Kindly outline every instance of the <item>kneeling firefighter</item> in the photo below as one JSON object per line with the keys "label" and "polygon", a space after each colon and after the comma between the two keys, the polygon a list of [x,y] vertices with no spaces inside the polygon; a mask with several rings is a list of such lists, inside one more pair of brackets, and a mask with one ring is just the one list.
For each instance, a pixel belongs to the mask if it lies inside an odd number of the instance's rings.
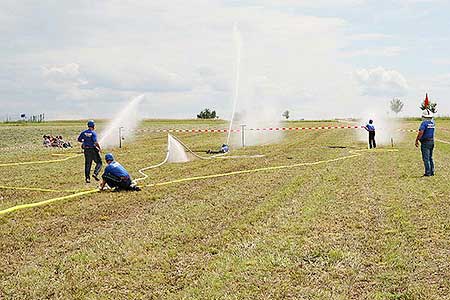
{"label": "kneeling firefighter", "polygon": [[229,146],[227,144],[223,144],[220,149],[220,150],[217,151],[209,150],[205,153],[209,154],[224,154],[229,152]]}
{"label": "kneeling firefighter", "polygon": [[111,188],[115,188],[114,191],[126,190],[133,191],[140,191],[141,189],[137,186],[133,184],[130,176],[126,169],[122,165],[116,161],[111,153],[107,153],[105,156],[105,160],[108,164],[104,171],[104,173],[102,176],[102,181],[100,184],[99,189],[102,190],[104,189],[106,184]]}

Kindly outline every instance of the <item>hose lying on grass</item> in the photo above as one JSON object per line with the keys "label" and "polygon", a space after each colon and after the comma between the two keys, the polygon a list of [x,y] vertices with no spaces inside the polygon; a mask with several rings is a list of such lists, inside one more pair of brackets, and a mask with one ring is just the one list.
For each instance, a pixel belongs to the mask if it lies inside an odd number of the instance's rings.
{"label": "hose lying on grass", "polygon": [[[369,151],[377,153],[378,152],[398,152],[398,149],[380,149],[372,150],[365,149],[361,150],[353,150],[349,151],[350,155],[331,159],[313,162],[276,166],[236,171],[232,172],[215,174],[178,179],[165,182],[155,183],[146,185],[146,187],[154,187],[199,180],[215,178],[260,172],[266,171],[270,171],[293,168],[304,166],[311,166],[335,162],[345,160],[362,156],[361,152],[365,152]],[[2,215],[26,208],[36,207],[49,204],[55,202],[75,198],[81,196],[99,192],[98,188],[93,190],[83,191],[67,196],[59,197],[46,200],[39,202],[19,205],[0,211],[0,215]]]}
{"label": "hose lying on grass", "polygon": [[8,163],[4,163],[0,164],[0,167],[15,166],[25,165],[38,164],[43,164],[59,162],[66,161],[80,156],[83,154],[52,154],[52,156],[67,156],[67,157],[59,159],[52,160],[34,161],[22,162]]}
{"label": "hose lying on grass", "polygon": [[[168,143],[168,145],[165,159],[161,162],[157,164],[146,167],[139,170],[137,171],[143,176],[139,178],[133,180],[134,183],[144,180],[148,178],[148,176],[144,171],[157,168],[160,167],[165,164],[169,161],[170,153],[170,143]],[[222,157],[228,153],[219,154],[208,157],[201,156],[193,152],[189,147],[176,137],[172,135],[169,135],[173,138],[184,147],[186,151],[187,151],[195,157],[199,159],[206,160],[212,159],[215,158]]]}
{"label": "hose lying on grass", "polygon": [[3,210],[0,211],[0,215],[1,215],[13,212],[19,210],[41,206],[55,202],[69,199],[74,198],[85,195],[95,193],[100,191],[97,189],[93,189],[95,190],[92,190],[81,192],[76,193],[71,195],[54,198],[38,202],[19,205],[11,207],[7,209]]}

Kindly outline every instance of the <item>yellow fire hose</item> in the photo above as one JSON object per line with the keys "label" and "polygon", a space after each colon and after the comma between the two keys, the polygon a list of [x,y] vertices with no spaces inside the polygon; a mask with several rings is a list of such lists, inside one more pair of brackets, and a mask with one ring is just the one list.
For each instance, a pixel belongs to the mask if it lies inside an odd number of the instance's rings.
{"label": "yellow fire hose", "polygon": [[63,193],[76,193],[86,191],[88,190],[64,190],[58,189],[60,190],[43,188],[29,187],[24,187],[10,186],[6,186],[0,185],[0,189],[12,190],[16,190],[35,191],[44,192]]}
{"label": "yellow fire hose", "polygon": [[[146,185],[146,187],[150,187],[163,186],[177,183],[181,183],[191,181],[200,180],[230,176],[244,174],[254,173],[264,171],[270,171],[284,169],[294,168],[304,166],[310,166],[317,165],[339,161],[361,156],[359,152],[368,151],[368,148],[363,150],[356,150],[350,151],[351,155],[337,158],[319,161],[307,163],[302,163],[287,165],[276,166],[260,168],[229,172],[225,173],[216,174],[186,178],[179,179],[166,182],[156,183]],[[398,149],[375,149],[371,152],[398,152]]]}
{"label": "yellow fire hose", "polygon": [[80,156],[83,154],[51,154],[54,156],[67,156],[67,157],[60,159],[50,160],[34,161],[22,162],[8,163],[4,163],[0,164],[0,167],[15,166],[25,165],[38,164],[43,164],[59,162],[66,161]]}
{"label": "yellow fire hose", "polygon": [[10,208],[0,211],[0,215],[1,215],[24,209],[29,208],[40,206],[59,201],[73,198],[85,195],[94,193],[100,191],[97,189],[93,189],[95,190],[92,190],[81,192],[66,196],[54,198],[38,202],[14,206]]}
{"label": "yellow fire hose", "polygon": [[[344,160],[361,156],[360,152],[370,151],[367,149],[362,150],[355,150],[349,151],[350,155],[342,157],[331,159],[307,163],[302,163],[287,165],[276,166],[252,169],[231,172],[185,178],[173,180],[165,182],[150,184],[146,185],[146,187],[150,187],[163,186],[173,184],[206,179],[215,178],[238,175],[241,174],[246,174],[259,172],[293,168],[304,166],[312,166]],[[0,215],[2,215],[27,208],[37,207],[40,206],[59,201],[70,199],[89,194],[99,192],[98,188],[91,190],[78,192],[74,194],[66,196],[54,198],[38,202],[19,205],[0,211]],[[375,149],[370,152],[398,152],[398,149]],[[43,190],[50,191],[50,190],[43,189]]]}

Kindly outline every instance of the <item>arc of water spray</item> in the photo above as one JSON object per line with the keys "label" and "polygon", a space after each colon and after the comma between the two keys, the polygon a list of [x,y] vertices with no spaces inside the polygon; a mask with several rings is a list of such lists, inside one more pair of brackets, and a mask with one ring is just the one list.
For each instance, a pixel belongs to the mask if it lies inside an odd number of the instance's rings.
{"label": "arc of water spray", "polygon": [[240,70],[241,58],[242,40],[241,35],[238,29],[237,23],[235,23],[233,32],[234,40],[236,48],[236,64],[235,69],[236,67],[235,80],[235,89],[234,94],[232,114],[231,116],[226,144],[229,145],[232,127],[235,116],[237,106],[237,102],[239,97],[239,92]]}
{"label": "arc of water spray", "polygon": [[132,131],[138,126],[139,122],[139,114],[138,107],[145,97],[145,93],[131,99],[124,108],[121,109],[117,114],[110,122],[105,129],[101,133],[100,145],[103,147],[108,147],[119,146],[118,139],[119,128],[123,127],[126,131],[129,137]]}

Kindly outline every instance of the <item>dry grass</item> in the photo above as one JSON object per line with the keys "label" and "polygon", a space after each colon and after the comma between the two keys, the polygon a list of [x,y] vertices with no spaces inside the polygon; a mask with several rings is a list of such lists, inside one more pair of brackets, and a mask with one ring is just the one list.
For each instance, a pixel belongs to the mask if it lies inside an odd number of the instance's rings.
{"label": "dry grass", "polygon": [[[437,177],[420,178],[423,171],[419,152],[413,146],[414,134],[408,134],[396,153],[366,153],[358,157],[322,165],[204,180],[146,189],[139,193],[102,193],[0,216],[0,278],[0,299],[447,299],[450,291],[450,192],[448,188],[450,157],[450,145],[438,143],[436,151]],[[315,161],[349,155],[349,150],[367,146],[354,139],[352,130],[289,132],[280,144],[238,150],[237,154],[265,154],[265,158],[232,160],[196,161],[185,164],[167,165],[150,173],[148,183],[259,167]],[[72,189],[93,188],[83,183],[83,163],[80,157],[60,163],[2,168],[1,185]],[[0,162],[50,159],[52,151],[39,148],[40,136],[50,131],[74,138],[84,124],[66,122],[41,126],[10,127],[0,125],[0,135],[9,137],[0,144],[3,149],[18,140],[32,148],[1,152]],[[163,160],[166,140],[164,134],[141,133],[135,142],[115,151],[116,156],[136,177],[139,167]],[[0,208],[47,199],[60,194],[38,192],[0,190]],[[180,138],[195,150],[217,148],[225,136],[218,134],[181,134]],[[207,127],[208,123],[156,121],[143,123],[144,128],[169,127]],[[439,138],[450,140],[450,132],[439,130]],[[417,122],[408,122],[404,127],[417,128]],[[440,126],[450,128],[450,121],[441,121]],[[345,145],[346,149],[328,147]],[[211,126],[223,127],[215,121]]]}

